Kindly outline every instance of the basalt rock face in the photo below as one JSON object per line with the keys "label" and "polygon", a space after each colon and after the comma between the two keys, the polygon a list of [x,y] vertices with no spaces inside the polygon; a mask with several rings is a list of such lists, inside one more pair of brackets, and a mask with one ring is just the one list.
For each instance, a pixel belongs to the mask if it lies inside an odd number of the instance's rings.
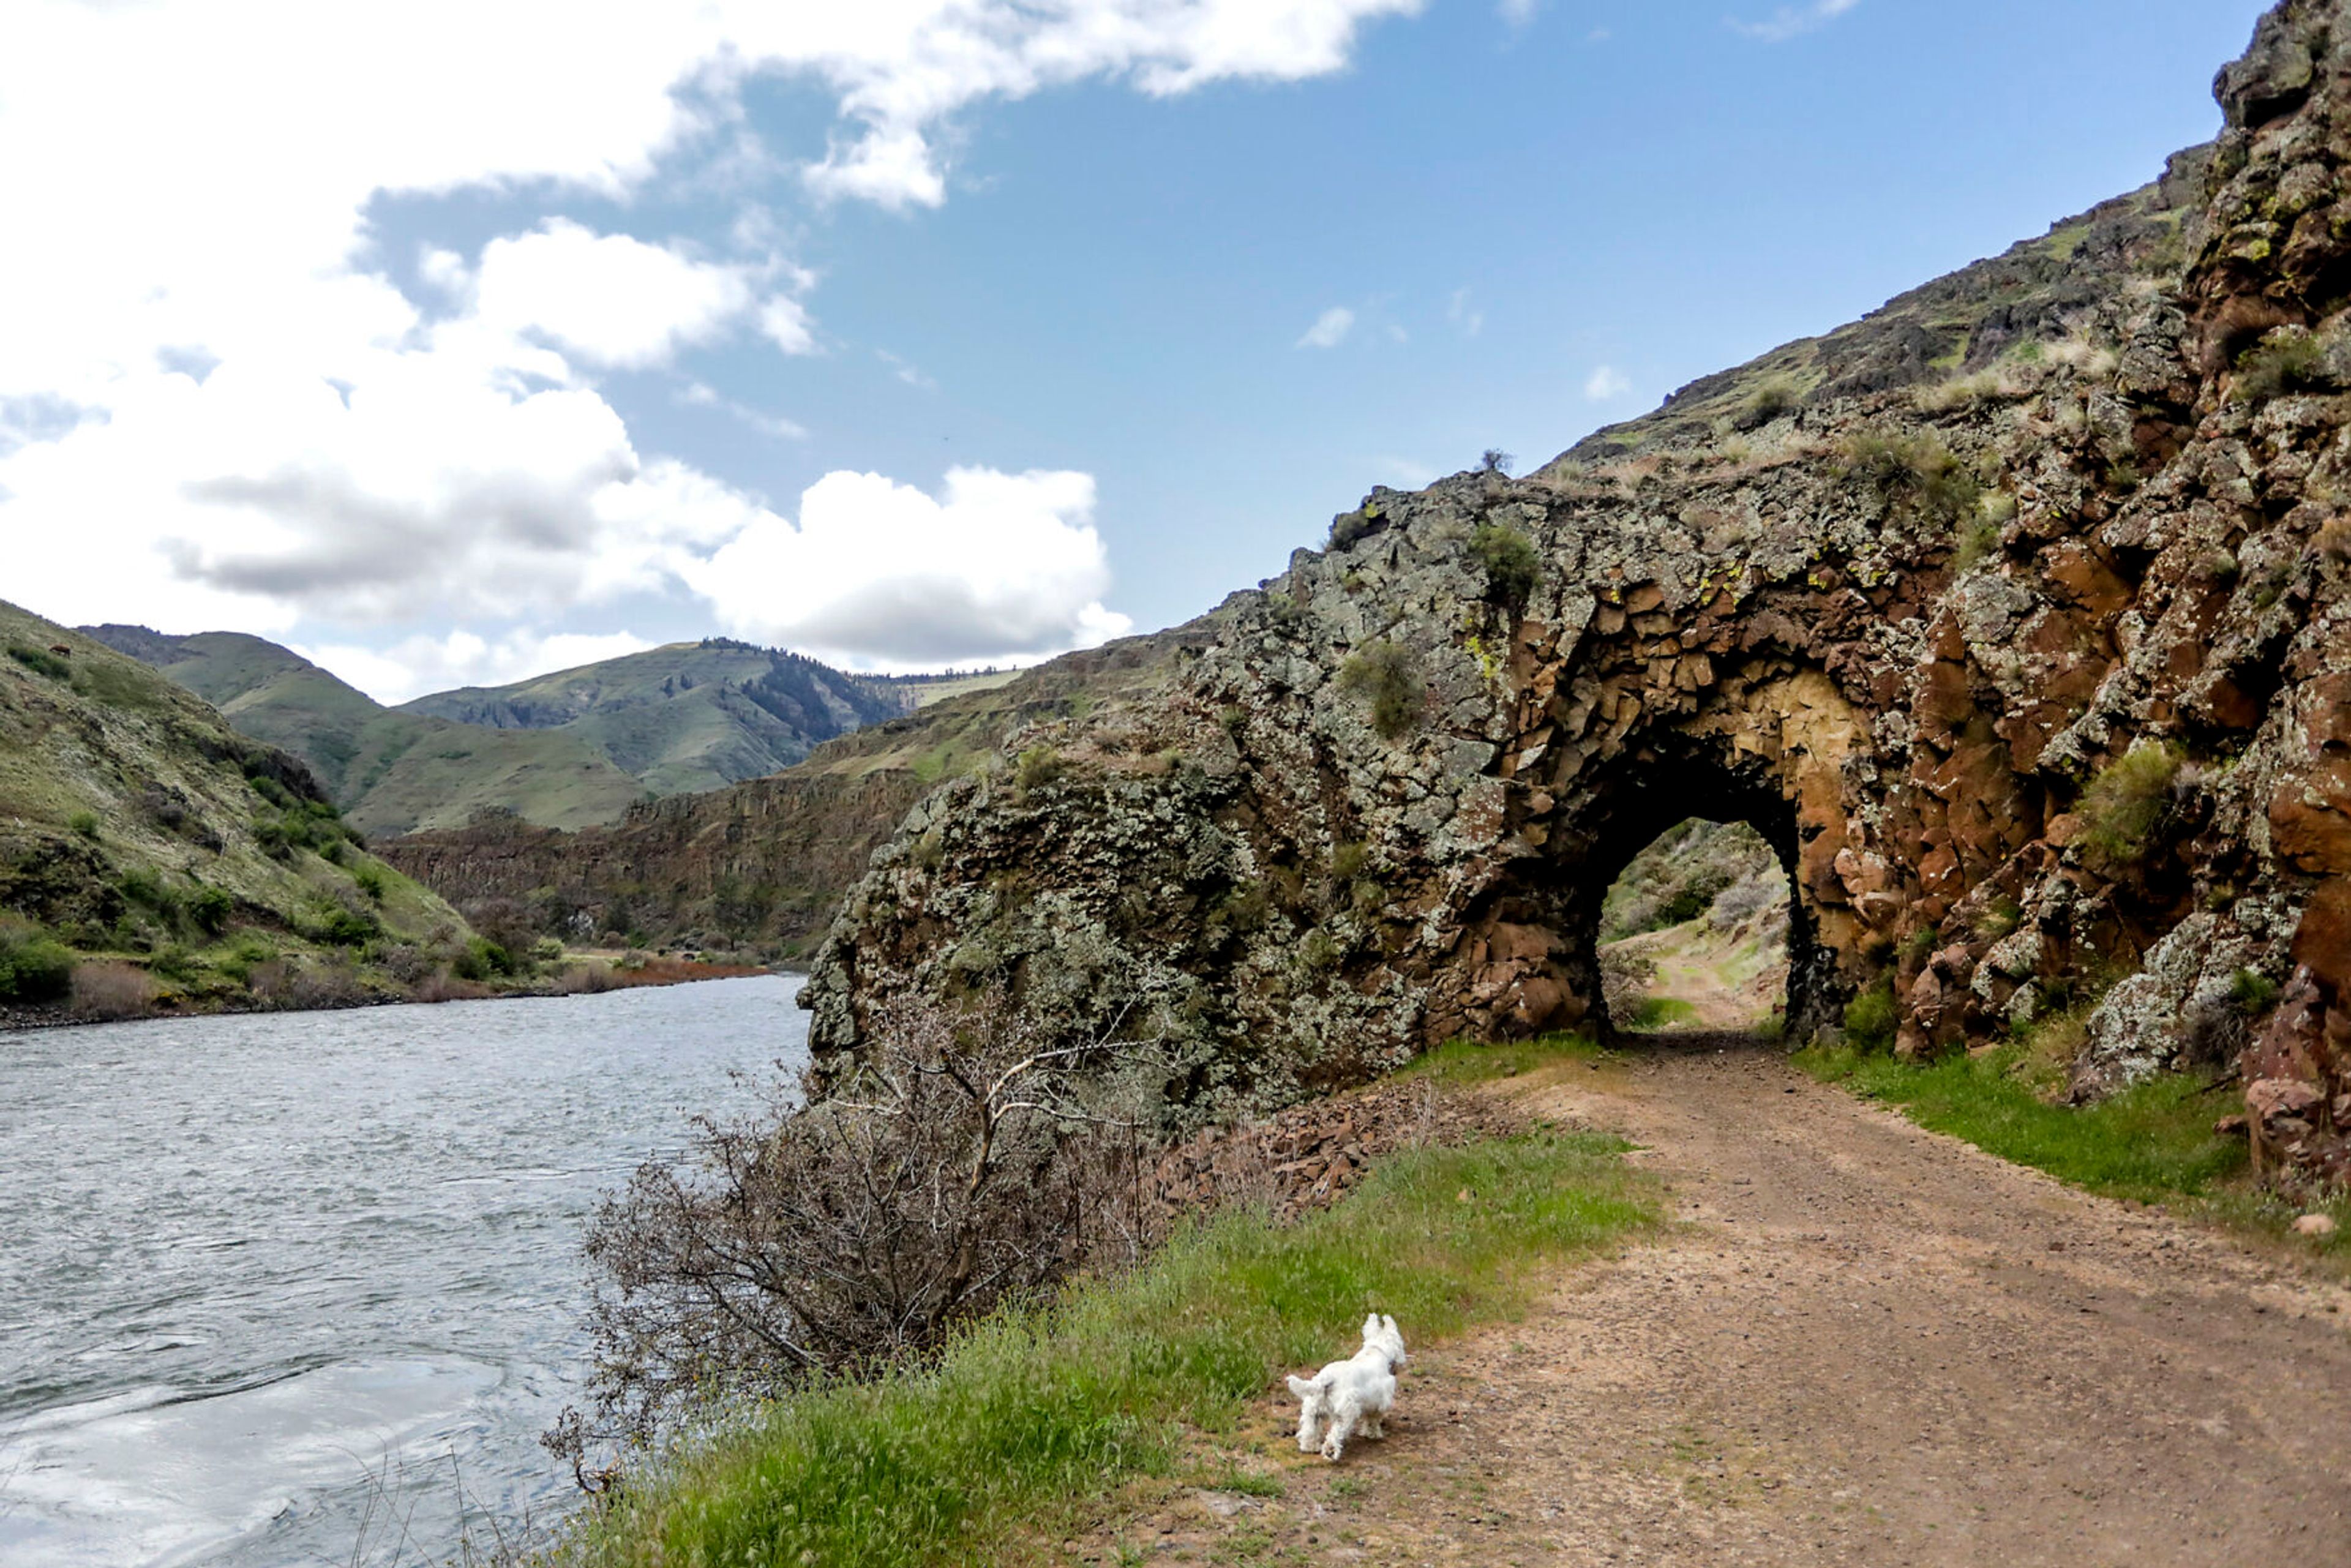
{"label": "basalt rock face", "polygon": [[2091,1001],[2075,1091],[2087,1097],[2199,1058],[2245,1068],[2264,1160],[2280,1174],[2343,1176],[2351,1092],[2351,4],[2285,5],[2218,86],[2230,129],[2148,189],[1896,302],[1862,323],[1687,388],[1654,416],[1600,434],[1526,480],[1466,474],[1410,496],[1381,490],[1280,578],[1236,601],[1149,704],[1033,727],[1009,743],[1001,769],[957,781],[918,804],[843,904],[808,988],[819,1051],[852,1050],[872,998],[910,983],[951,996],[1000,986],[1079,1030],[1148,1026],[1195,1042],[1194,1103],[1275,1102],[1376,1073],[1438,1040],[1607,1025],[1595,951],[1603,894],[1656,832],[1689,815],[1752,821],[1792,881],[1790,1018],[1797,1032],[1834,1024],[1856,993],[1884,990],[1905,1051],[1949,1050]]}

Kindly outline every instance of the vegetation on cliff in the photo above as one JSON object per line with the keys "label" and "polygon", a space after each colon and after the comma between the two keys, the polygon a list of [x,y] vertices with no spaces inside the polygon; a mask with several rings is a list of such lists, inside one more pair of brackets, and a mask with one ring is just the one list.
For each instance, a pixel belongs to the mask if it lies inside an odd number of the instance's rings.
{"label": "vegetation on cliff", "polygon": [[[1798,1039],[1834,1029],[1926,1059],[2085,1007],[2064,1092],[2088,1101],[2221,1053],[2241,1068],[2254,1160],[2268,1180],[2351,1180],[2351,1086],[2339,1040],[2351,1012],[2351,519],[2350,311],[2344,309],[2351,36],[2334,0],[2290,0],[2220,82],[2225,135],[2173,160],[2161,180],[1837,329],[1686,387],[1652,415],[1603,431],[1520,480],[1492,465],[1410,494],[1377,489],[1259,592],[1237,596],[1200,655],[1174,668],[1153,703],[1043,720],[1006,739],[1004,771],[956,779],[914,810],[846,899],[808,988],[820,1051],[854,1051],[871,998],[908,988],[951,998],[975,983],[1162,1010],[1215,1063],[1188,1087],[1204,1105],[1268,1104],[1389,1069],[1437,1041],[1605,1024],[1603,892],[1646,841],[1692,815],[1750,824],[1790,873],[1788,1024]],[[1049,749],[1059,764],[1050,786],[1019,788],[1010,759]],[[1333,874],[1342,851],[1368,860],[1368,877]]]}
{"label": "vegetation on cliff", "polygon": [[371,855],[299,761],[237,733],[211,707],[140,663],[5,603],[0,607],[0,1003],[67,1005],[81,1017],[130,1016],[164,1007],[319,1006],[412,993],[481,960],[486,946],[448,904]]}

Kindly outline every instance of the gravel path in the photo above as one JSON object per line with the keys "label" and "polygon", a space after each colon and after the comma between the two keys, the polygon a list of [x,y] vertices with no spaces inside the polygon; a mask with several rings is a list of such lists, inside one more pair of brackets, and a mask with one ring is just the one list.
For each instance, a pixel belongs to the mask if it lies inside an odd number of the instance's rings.
{"label": "gravel path", "polygon": [[1270,1396],[1238,1461],[1281,1482],[1280,1499],[1186,1490],[1160,1498],[1118,1530],[1063,1546],[1066,1560],[1505,1563],[2214,1564],[2227,1563],[2351,1563],[2351,1293],[2270,1266],[2220,1238],[2160,1213],[2084,1196],[1801,1077],[1779,1055],[1735,1036],[1680,1036],[1623,1066],[1566,1068],[1503,1086],[1538,1113],[1625,1132],[1668,1182],[1678,1226],[1613,1263],[1574,1270],[1525,1321],[1416,1355],[1385,1443],[1363,1442],[1336,1468],[1299,1455],[1287,1440],[1294,1411]]}

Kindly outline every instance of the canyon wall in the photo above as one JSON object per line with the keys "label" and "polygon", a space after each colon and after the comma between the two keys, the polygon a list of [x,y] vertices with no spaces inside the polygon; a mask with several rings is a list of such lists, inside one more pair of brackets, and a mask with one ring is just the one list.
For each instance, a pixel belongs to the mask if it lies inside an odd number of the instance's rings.
{"label": "canyon wall", "polygon": [[1008,994],[1078,1030],[1147,1030],[1191,1043],[1195,1103],[1274,1103],[1380,1072],[1440,1040],[1608,1026],[1594,954],[1601,902],[1613,877],[1660,830],[1687,816],[1750,821],[1780,853],[1794,888],[1789,1014],[1799,1032],[1844,1025],[1852,998],[1877,993],[1904,1052],[1940,1051],[2085,1009],[2074,1092],[2086,1098],[2176,1066],[2242,1067],[2260,1158],[2275,1174],[2342,1180],[2351,1166],[2351,23],[2340,0],[2282,5],[2217,84],[2228,130],[2146,189],[1896,301],[1860,323],[1686,388],[1653,416],[1602,433],[1527,478],[1468,473],[1412,495],[1379,490],[1279,578],[1235,600],[1148,695],[1023,728],[995,768],[955,780],[916,805],[841,906],[807,994],[820,1051],[852,1050],[872,1001],[907,984],[955,998]]}

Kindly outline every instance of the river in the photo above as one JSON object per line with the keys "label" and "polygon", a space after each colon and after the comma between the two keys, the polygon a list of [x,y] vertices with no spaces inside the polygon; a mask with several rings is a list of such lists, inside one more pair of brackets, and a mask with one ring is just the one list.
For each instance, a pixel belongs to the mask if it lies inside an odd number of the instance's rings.
{"label": "river", "polygon": [[535,1439],[577,1390],[583,1355],[581,1222],[594,1199],[649,1157],[675,1157],[692,1113],[754,1104],[778,1060],[795,1069],[806,1055],[797,978],[764,977],[567,998],[149,1021],[0,1035],[0,1563],[9,1568],[239,1568],[440,1563],[458,1551],[460,1496],[483,1518],[548,1520],[574,1491]]}

